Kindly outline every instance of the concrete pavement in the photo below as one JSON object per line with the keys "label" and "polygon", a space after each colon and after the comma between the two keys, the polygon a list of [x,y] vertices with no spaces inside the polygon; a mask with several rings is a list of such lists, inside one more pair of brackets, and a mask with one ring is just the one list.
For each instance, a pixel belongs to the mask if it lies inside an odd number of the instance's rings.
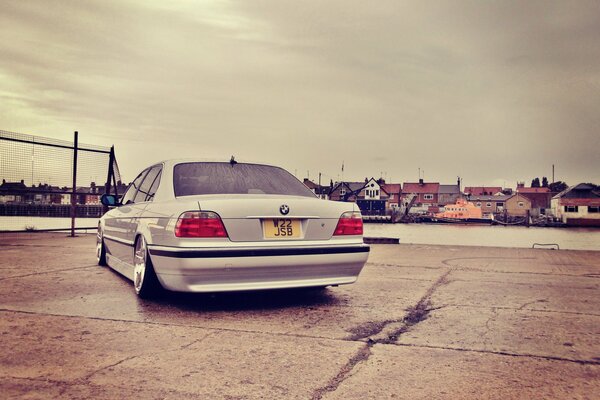
{"label": "concrete pavement", "polygon": [[24,234],[0,239],[0,392],[7,398],[295,398],[300,399],[429,398],[600,398],[600,252],[409,245],[373,245],[369,261],[356,284],[319,291],[279,291],[206,295],[170,294],[154,302],[136,299],[131,283],[109,269],[95,266],[93,234],[70,239],[61,234]]}

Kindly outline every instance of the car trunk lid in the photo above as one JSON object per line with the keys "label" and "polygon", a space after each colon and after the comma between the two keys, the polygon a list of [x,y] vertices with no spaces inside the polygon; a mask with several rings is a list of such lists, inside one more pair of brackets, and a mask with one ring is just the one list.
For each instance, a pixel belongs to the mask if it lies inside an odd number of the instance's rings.
{"label": "car trunk lid", "polygon": [[236,242],[327,240],[331,238],[341,215],[347,211],[352,211],[355,206],[351,203],[344,203],[320,200],[315,198],[296,196],[268,195],[229,195],[225,198],[217,195],[196,196],[201,211],[211,211],[216,213],[221,217],[230,240]]}

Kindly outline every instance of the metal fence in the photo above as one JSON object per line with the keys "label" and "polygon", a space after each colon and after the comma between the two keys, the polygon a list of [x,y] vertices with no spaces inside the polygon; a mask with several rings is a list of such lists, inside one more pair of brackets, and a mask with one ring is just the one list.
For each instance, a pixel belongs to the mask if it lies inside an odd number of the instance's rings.
{"label": "metal fence", "polygon": [[103,147],[78,143],[78,133],[74,132],[74,141],[71,142],[5,131],[0,130],[0,177],[2,181],[0,188],[0,232],[70,231],[73,237],[76,230],[96,229],[98,218],[106,211],[100,202],[101,195],[105,193],[121,194],[124,189],[115,157],[114,147]]}

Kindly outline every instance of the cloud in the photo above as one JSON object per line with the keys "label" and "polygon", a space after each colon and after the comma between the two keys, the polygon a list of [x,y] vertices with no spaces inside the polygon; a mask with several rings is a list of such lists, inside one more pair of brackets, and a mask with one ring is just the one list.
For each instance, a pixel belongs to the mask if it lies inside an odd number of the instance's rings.
{"label": "cloud", "polygon": [[600,180],[597,153],[600,137],[597,133],[600,74],[595,66],[600,65],[600,7],[594,2],[398,2],[272,2],[226,2],[66,1],[49,4],[41,1],[5,2],[0,6],[0,99],[0,128],[67,138],[73,130],[80,130],[83,139],[99,144],[115,143],[126,177],[159,158],[193,155],[242,158],[277,163],[291,170],[322,172],[336,178],[342,159],[351,167],[345,177],[360,179],[386,171],[397,180],[414,180],[417,167],[426,169],[431,180],[453,182],[459,173],[468,182],[486,182],[503,175],[512,181],[543,175],[555,163],[566,181]]}

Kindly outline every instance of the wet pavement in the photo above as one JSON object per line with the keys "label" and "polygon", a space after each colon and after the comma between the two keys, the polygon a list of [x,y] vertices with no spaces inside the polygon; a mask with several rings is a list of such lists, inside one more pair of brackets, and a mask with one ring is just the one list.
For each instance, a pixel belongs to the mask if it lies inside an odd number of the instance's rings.
{"label": "wet pavement", "polygon": [[369,261],[356,284],[319,291],[294,290],[201,295],[170,293],[155,301],[140,300],[134,294],[132,284],[112,270],[95,265],[93,234],[70,239],[61,234],[26,234],[0,238],[0,391],[3,398],[289,398],[293,399],[438,398],[553,398],[600,399],[600,252],[415,245],[373,245]]}

